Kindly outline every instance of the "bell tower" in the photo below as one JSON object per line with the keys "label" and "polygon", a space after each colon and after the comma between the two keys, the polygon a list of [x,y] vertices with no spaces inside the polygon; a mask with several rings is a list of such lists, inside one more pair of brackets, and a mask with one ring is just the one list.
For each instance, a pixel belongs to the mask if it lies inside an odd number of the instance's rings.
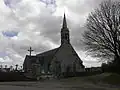
{"label": "bell tower", "polygon": [[69,44],[70,43],[69,34],[69,28],[68,30],[67,25],[65,13],[64,12],[63,24],[61,30],[61,45],[65,43]]}

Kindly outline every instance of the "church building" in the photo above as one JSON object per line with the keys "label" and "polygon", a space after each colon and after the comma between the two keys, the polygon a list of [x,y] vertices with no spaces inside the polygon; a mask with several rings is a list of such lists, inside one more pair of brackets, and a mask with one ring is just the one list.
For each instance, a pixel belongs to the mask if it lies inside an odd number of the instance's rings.
{"label": "church building", "polygon": [[[52,49],[52,50],[41,53],[34,56],[33,57],[30,53],[30,55],[26,55],[23,65],[23,68],[26,73],[35,72],[34,67],[36,65],[37,65],[41,68],[36,70],[39,72],[42,73],[42,72],[46,73],[50,73],[54,74],[56,73],[73,72],[80,72],[84,71],[84,67],[83,62],[79,57],[78,55],[72,46],[70,42],[70,39],[69,30],[67,26],[66,17],[64,13],[63,24],[61,30],[61,44],[58,48]],[[31,52],[31,47],[30,50]]]}

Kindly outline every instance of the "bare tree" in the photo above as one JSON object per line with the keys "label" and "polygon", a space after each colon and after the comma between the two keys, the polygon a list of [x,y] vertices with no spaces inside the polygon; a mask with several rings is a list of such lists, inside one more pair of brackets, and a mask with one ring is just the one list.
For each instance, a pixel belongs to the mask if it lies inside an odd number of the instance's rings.
{"label": "bare tree", "polygon": [[13,66],[12,65],[9,67],[11,72],[13,70]]}
{"label": "bare tree", "polygon": [[18,64],[14,65],[16,66],[15,70],[18,70]]}
{"label": "bare tree", "polygon": [[1,70],[3,67],[3,65],[0,65]]}
{"label": "bare tree", "polygon": [[120,2],[118,1],[114,1],[108,0],[110,1],[105,1],[100,4],[99,8],[95,9],[94,11],[90,13],[88,17],[86,27],[87,25],[87,29],[84,33],[83,36],[84,40],[85,48],[91,56],[99,58],[100,58],[102,61],[104,57],[104,60],[110,60],[108,61],[113,60],[118,62],[116,63],[120,62],[120,33],[119,29],[120,23]]}
{"label": "bare tree", "polygon": [[5,65],[5,68],[7,68],[7,65]]}

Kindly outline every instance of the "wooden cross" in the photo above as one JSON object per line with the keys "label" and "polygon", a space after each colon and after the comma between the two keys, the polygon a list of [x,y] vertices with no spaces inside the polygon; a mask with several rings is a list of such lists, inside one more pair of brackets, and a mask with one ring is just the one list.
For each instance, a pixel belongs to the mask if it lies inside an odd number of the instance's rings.
{"label": "wooden cross", "polygon": [[35,50],[32,50],[31,46],[30,49],[28,51],[30,52],[30,56],[31,56],[31,52]]}

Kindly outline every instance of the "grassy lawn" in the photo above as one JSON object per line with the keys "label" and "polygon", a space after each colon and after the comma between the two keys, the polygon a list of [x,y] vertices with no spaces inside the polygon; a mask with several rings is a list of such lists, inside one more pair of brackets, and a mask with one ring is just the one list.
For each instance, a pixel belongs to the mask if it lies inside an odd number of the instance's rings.
{"label": "grassy lawn", "polygon": [[70,82],[79,83],[84,82],[88,82],[96,84],[102,83],[103,84],[108,84],[115,85],[119,85],[120,87],[120,75],[113,73],[103,73],[103,74],[91,76],[79,77],[74,77],[61,80],[59,81],[64,82],[72,83]]}
{"label": "grassy lawn", "polygon": [[103,82],[114,85],[120,85],[120,75],[116,74],[112,73],[114,74],[111,74],[108,76],[104,78],[103,77]]}
{"label": "grassy lawn", "polygon": [[[92,76],[76,77],[69,78],[57,80],[49,80],[34,82],[2,82],[1,81],[0,86],[6,88],[4,87],[9,87],[11,86],[11,90],[13,90],[12,88],[16,88],[14,87],[19,88],[16,86],[18,86],[22,88],[22,87],[26,87],[23,89],[21,90],[27,90],[26,88],[36,88],[34,89],[27,89],[30,90],[120,90],[120,87],[110,87],[113,85],[120,85],[120,75],[111,73],[105,73],[101,74]],[[104,84],[113,84],[111,85],[105,86],[107,85]],[[4,90],[5,89],[1,89],[0,87],[0,90]],[[8,90],[7,88],[6,90]],[[13,89],[15,90],[17,89]],[[103,84],[100,84],[101,83]]]}

